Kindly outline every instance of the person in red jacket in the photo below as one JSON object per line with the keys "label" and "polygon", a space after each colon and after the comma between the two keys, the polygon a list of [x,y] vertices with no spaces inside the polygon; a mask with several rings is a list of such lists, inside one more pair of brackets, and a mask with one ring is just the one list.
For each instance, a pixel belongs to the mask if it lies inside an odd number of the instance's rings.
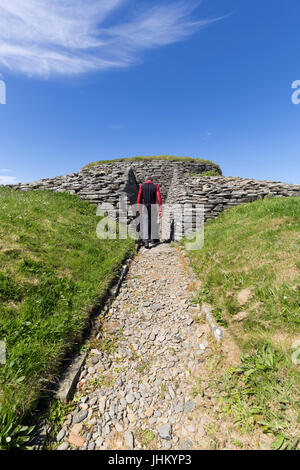
{"label": "person in red jacket", "polygon": [[160,193],[159,186],[152,182],[149,177],[146,182],[140,186],[137,201],[138,209],[141,215],[141,219],[142,237],[145,247],[149,249],[149,242],[151,241],[154,243],[159,241],[158,229],[157,212],[157,202],[159,206],[159,218],[162,214],[162,201]]}

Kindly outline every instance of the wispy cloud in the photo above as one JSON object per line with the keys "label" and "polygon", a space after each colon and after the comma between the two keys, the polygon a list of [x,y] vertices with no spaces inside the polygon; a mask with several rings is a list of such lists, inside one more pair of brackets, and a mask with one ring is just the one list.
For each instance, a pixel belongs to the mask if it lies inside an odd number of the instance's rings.
{"label": "wispy cloud", "polygon": [[141,53],[145,50],[170,44],[185,38],[216,20],[212,19],[201,20],[194,18],[196,8],[202,0],[171,0],[162,2],[155,0],[148,2],[135,0],[0,0],[0,68],[23,73],[32,76],[49,76],[53,74],[72,75],[93,71],[128,66],[139,60]]}
{"label": "wispy cloud", "polygon": [[19,182],[20,181],[17,177],[4,175],[0,175],[0,185],[13,184],[15,184]]}

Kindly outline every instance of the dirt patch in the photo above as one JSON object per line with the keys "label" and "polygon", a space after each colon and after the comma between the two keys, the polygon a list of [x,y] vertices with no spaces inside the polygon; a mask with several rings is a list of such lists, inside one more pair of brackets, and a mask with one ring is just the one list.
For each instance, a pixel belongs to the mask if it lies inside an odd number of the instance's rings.
{"label": "dirt patch", "polygon": [[200,280],[196,280],[192,282],[191,282],[188,288],[188,291],[196,293],[197,291],[201,289],[202,285],[202,281]]}
{"label": "dirt patch", "polygon": [[271,338],[270,339],[271,342],[274,347],[282,349],[283,351],[287,351],[291,349],[292,349],[293,345],[296,341],[300,341],[300,336],[298,335],[291,335],[287,333],[273,333]]}
{"label": "dirt patch", "polygon": [[231,319],[231,322],[241,322],[249,317],[249,313],[247,312],[242,311],[240,312]]}
{"label": "dirt patch", "polygon": [[104,321],[103,324],[103,331],[109,333],[116,333],[119,331],[120,327],[120,323],[117,321]]}
{"label": "dirt patch", "polygon": [[238,303],[241,305],[245,305],[249,300],[251,296],[251,291],[248,289],[244,289],[240,291],[237,297]]}
{"label": "dirt patch", "polygon": [[241,351],[234,341],[227,335],[224,339],[222,343],[221,349],[225,364],[229,366],[229,367],[233,367],[238,366],[241,362],[240,358],[241,354]]}

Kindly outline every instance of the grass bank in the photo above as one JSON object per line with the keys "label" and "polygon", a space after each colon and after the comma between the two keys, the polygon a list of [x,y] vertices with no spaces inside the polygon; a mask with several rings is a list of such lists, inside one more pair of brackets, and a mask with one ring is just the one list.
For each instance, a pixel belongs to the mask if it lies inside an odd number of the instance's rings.
{"label": "grass bank", "polygon": [[215,165],[220,171],[220,166],[212,161],[199,158],[188,157],[184,157],[168,155],[159,155],[157,156],[138,156],[125,158],[121,158],[110,160],[102,160],[94,162],[88,164],[83,168],[89,168],[96,165],[119,162],[130,161],[153,161],[157,160],[174,161],[184,161],[197,163],[210,164]]}
{"label": "grass bank", "polygon": [[[2,416],[6,415],[6,421],[2,423],[2,430],[13,410],[19,421],[33,409],[39,399],[46,384],[55,377],[62,358],[81,338],[82,332],[87,323],[88,311],[105,293],[108,286],[119,270],[122,260],[135,244],[132,240],[99,240],[96,235],[96,226],[99,221],[94,207],[74,196],[46,191],[18,192],[2,187],[0,191],[0,340],[5,340],[7,356],[5,365],[0,365],[0,403]],[[0,418],[0,448],[1,446],[1,416]]]}
{"label": "grass bank", "polygon": [[193,269],[201,281],[201,287],[197,293],[197,300],[201,303],[206,302],[212,306],[216,320],[228,330],[241,351],[241,360],[239,366],[227,368],[224,373],[217,370],[214,385],[217,389],[223,412],[231,414],[244,432],[249,432],[258,429],[276,437],[272,447],[280,449],[297,447],[299,442],[300,402],[300,344],[297,348],[296,340],[300,340],[300,198],[274,198],[261,200],[236,207],[221,214],[218,219],[207,222],[205,229],[205,244],[202,250],[189,252]]}

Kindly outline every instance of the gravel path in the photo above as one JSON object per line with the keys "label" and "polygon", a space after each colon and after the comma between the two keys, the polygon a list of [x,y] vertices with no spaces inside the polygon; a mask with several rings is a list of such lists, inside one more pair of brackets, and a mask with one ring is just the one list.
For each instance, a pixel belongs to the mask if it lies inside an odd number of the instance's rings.
{"label": "gravel path", "polygon": [[[198,321],[200,311],[191,304],[193,293],[191,286],[194,279],[175,248],[163,243],[149,250],[142,249],[131,264],[130,271],[108,313],[103,326],[101,339],[94,341],[85,368],[82,372],[74,399],[76,407],[66,420],[56,440],[59,449],[178,449],[183,450],[212,448],[213,435],[221,432],[224,438],[218,441],[217,448],[235,448],[227,445],[228,425],[219,417],[217,403],[205,381],[207,373],[206,359],[213,344],[208,326]],[[201,379],[201,393],[197,387]]]}

